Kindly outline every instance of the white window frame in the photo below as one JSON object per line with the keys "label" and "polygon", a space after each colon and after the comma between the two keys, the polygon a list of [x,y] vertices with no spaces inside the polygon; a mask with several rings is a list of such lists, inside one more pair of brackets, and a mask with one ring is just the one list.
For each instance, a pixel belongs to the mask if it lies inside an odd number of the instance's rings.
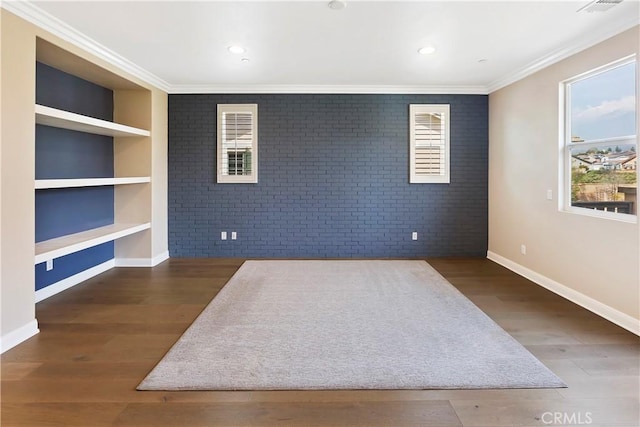
{"label": "white window frame", "polygon": [[[638,214],[640,206],[635,205],[636,214],[627,214],[591,209],[584,207],[572,206],[571,194],[572,188],[571,147],[583,147],[600,146],[604,144],[613,145],[633,140],[636,145],[636,153],[638,149],[637,134],[640,123],[636,122],[636,135],[624,136],[580,142],[580,146],[571,142],[571,96],[570,85],[574,83],[631,63],[636,62],[636,116],[637,116],[640,91],[638,64],[636,60],[636,55],[631,55],[597,68],[575,76],[560,83],[560,124],[559,153],[559,189],[558,208],[562,212],[631,223],[637,223]],[[638,178],[638,168],[636,168],[636,181],[640,182]]]}
{"label": "white window frame", "polygon": [[[410,129],[409,146],[410,155],[409,156],[409,183],[450,183],[450,104],[410,104],[409,113],[410,117],[409,124]],[[444,155],[442,167],[442,174],[438,175],[426,175],[418,174],[416,170],[416,115],[425,113],[430,114],[441,114],[444,119],[444,134],[442,135],[444,139],[442,147],[444,150]]]}
{"label": "white window frame", "polygon": [[[217,104],[217,183],[258,183],[258,104]],[[224,159],[223,132],[222,127],[224,114],[230,113],[251,113],[251,127],[252,131],[251,148],[251,175],[234,175],[224,174],[225,168],[223,163]]]}

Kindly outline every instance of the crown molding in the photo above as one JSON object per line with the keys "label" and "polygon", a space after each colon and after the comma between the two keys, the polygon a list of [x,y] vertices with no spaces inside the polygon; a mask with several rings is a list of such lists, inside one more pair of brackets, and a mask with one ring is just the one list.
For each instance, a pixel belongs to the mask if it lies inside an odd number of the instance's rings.
{"label": "crown molding", "polygon": [[640,24],[640,17],[634,16],[629,19],[613,27],[600,31],[595,31],[588,36],[575,39],[574,42],[560,49],[554,51],[531,63],[488,84],[487,89],[489,94],[527,77],[545,68],[595,45],[636,26]]}
{"label": "crown molding", "polygon": [[391,85],[243,85],[172,85],[106,47],[48,13],[27,0],[6,0],[0,2],[0,6],[33,24],[115,66],[128,73],[168,93],[177,94],[225,93],[242,94],[274,93],[291,94],[311,93],[316,94],[466,94],[488,94],[487,86],[480,85],[441,85],[419,86]]}
{"label": "crown molding", "polygon": [[25,0],[0,1],[0,7],[14,14],[64,40],[111,64],[141,80],[168,93],[172,85],[111,50],[36,6],[29,1]]}
{"label": "crown molding", "polygon": [[448,85],[418,86],[392,85],[286,85],[173,85],[168,93],[175,94],[266,94],[270,93],[285,94],[480,94],[484,95],[488,94],[487,87],[479,85],[462,85],[458,86]]}

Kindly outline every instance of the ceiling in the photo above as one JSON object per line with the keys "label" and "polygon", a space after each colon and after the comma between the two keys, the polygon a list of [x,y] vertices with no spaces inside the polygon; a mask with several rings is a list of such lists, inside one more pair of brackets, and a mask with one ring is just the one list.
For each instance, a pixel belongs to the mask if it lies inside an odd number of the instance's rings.
{"label": "ceiling", "polygon": [[[148,79],[171,92],[317,92],[436,91],[454,93],[488,93],[542,67],[639,23],[640,3],[636,0],[627,0],[605,12],[576,12],[590,1],[365,1],[347,0],[347,7],[341,10],[329,9],[327,1],[139,1],[58,1],[31,1],[29,7],[42,15],[53,26],[66,28],[51,15],[81,34],[66,29],[66,34],[84,38],[83,44],[93,44],[119,61],[142,69]],[[418,48],[431,44],[438,49],[432,55],[419,55]],[[226,48],[238,44],[247,50],[244,54],[233,54]]]}

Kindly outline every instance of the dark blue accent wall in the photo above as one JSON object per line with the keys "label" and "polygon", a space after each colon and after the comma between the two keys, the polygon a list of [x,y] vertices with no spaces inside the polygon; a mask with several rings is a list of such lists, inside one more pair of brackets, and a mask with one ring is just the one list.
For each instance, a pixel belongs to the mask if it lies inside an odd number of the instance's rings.
{"label": "dark blue accent wall", "polygon": [[113,138],[106,136],[96,135],[48,126],[36,125],[36,142],[35,146],[36,172],[36,179],[77,178],[105,178],[114,176],[114,163]]}
{"label": "dark blue accent wall", "polygon": [[36,190],[35,207],[35,234],[37,242],[111,224],[114,222],[114,192],[112,186],[104,186],[100,187],[71,188]]}
{"label": "dark blue accent wall", "polygon": [[[37,125],[35,148],[35,179],[87,178],[102,178],[114,176],[113,138],[46,126]],[[95,187],[35,190],[35,233],[37,242],[114,223],[114,186]],[[113,120],[113,91],[63,72],[41,63],[36,63],[36,103],[105,120]],[[62,257],[54,260],[54,269],[47,273],[44,262],[35,266],[36,289],[40,289],[114,258],[114,242],[104,244]]]}
{"label": "dark blue accent wall", "polygon": [[101,245],[95,246],[76,253],[60,257],[54,260],[54,269],[46,272],[46,263],[37,264],[35,268],[36,284],[36,290],[39,290],[102,263],[113,259],[114,249],[114,242],[108,242]]}
{"label": "dark blue accent wall", "polygon": [[[480,95],[207,95],[169,95],[169,244],[172,257],[369,257],[486,256],[487,240],[488,96]],[[220,103],[258,103],[259,184],[216,184],[216,106]],[[409,184],[409,104],[427,104],[448,102],[451,106],[451,184]],[[238,232],[238,240],[220,240],[220,231]],[[420,233],[417,241],[410,240],[412,231]]]}
{"label": "dark blue accent wall", "polygon": [[113,121],[113,91],[59,70],[40,62],[36,62],[36,103],[42,105],[109,121]]}

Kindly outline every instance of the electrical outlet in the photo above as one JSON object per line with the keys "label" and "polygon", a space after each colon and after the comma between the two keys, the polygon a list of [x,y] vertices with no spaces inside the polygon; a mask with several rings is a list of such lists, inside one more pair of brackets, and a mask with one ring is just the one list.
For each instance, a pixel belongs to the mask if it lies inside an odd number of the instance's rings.
{"label": "electrical outlet", "polygon": [[54,263],[53,259],[50,259],[46,261],[46,271],[50,271],[54,269]]}
{"label": "electrical outlet", "polygon": [[412,232],[412,240],[418,240],[418,233],[416,232]]}
{"label": "electrical outlet", "polygon": [[526,255],[526,245],[522,244],[520,250],[522,255]]}
{"label": "electrical outlet", "polygon": [[550,189],[547,190],[547,196],[546,194],[547,200],[553,200],[553,191]]}
{"label": "electrical outlet", "polygon": [[222,231],[221,234],[221,240],[227,240],[227,233],[226,231]]}
{"label": "electrical outlet", "polygon": [[232,233],[231,231],[231,240],[236,240],[237,238],[237,232],[233,231]]}

